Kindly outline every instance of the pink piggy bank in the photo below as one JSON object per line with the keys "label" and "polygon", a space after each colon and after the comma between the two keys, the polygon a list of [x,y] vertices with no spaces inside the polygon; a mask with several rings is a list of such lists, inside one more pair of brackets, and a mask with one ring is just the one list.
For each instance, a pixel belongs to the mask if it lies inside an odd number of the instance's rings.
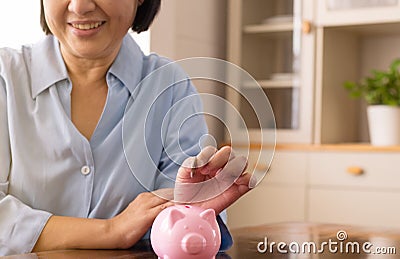
{"label": "pink piggy bank", "polygon": [[150,236],[152,247],[159,258],[168,259],[210,259],[214,258],[218,252],[221,242],[220,230],[216,218],[214,209],[205,209],[189,205],[176,205],[164,209],[156,218],[153,224]]}

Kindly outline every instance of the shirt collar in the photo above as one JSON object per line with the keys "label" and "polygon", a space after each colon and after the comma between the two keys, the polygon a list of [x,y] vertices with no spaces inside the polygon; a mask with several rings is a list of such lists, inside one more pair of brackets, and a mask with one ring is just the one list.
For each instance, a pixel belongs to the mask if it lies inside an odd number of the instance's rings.
{"label": "shirt collar", "polygon": [[131,94],[142,79],[143,65],[144,54],[136,43],[128,33],[124,38],[119,52],[114,62],[110,68],[108,72],[116,77],[127,87]]}
{"label": "shirt collar", "polygon": [[[67,70],[60,51],[58,40],[54,36],[49,35],[32,47],[32,65],[31,69],[32,97],[35,98],[43,91],[55,83],[69,78]],[[133,39],[127,34],[124,38],[119,52],[108,72],[119,79],[128,89],[132,95],[132,93],[142,78],[142,70],[144,54],[143,53]]]}
{"label": "shirt collar", "polygon": [[52,85],[57,82],[68,78],[68,74],[60,52],[58,40],[53,36],[49,35],[44,38],[43,40],[38,43],[33,45],[32,50],[31,83],[32,81],[32,97],[35,98],[43,91]]}

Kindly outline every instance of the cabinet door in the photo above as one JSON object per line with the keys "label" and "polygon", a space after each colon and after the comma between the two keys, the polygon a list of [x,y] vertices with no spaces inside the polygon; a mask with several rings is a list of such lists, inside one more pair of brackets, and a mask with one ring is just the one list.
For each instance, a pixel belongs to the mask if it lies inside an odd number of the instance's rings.
{"label": "cabinet door", "polygon": [[317,7],[317,24],[321,26],[330,26],[349,25],[366,24],[377,23],[396,22],[400,20],[400,0],[314,0],[314,2]]}
{"label": "cabinet door", "polygon": [[400,227],[400,208],[395,205],[400,203],[400,189],[399,185],[400,177],[399,170],[400,162],[398,153],[387,153],[383,152],[371,153],[337,152],[319,152],[310,154],[309,161],[308,218],[309,221],[343,224],[386,227]]}
{"label": "cabinet door", "polygon": [[228,210],[228,223],[229,227],[234,228],[280,222],[293,221],[305,221],[305,197],[306,195],[304,186],[294,186],[290,185],[284,186],[269,184],[258,186],[232,205]]}
{"label": "cabinet door", "polygon": [[373,227],[400,228],[400,208],[396,205],[400,203],[400,192],[357,190],[351,190],[342,188],[328,189],[315,188],[311,187],[309,193],[309,199],[308,220],[314,222],[342,224]]}
{"label": "cabinet door", "polygon": [[276,150],[274,157],[268,172],[263,180],[259,185],[268,185],[269,183],[285,185],[306,185],[306,178],[308,166],[308,156],[307,152],[301,151],[288,151]]}
{"label": "cabinet door", "polygon": [[[289,143],[311,143],[311,137],[314,63],[313,57],[314,35],[312,30],[303,31],[303,20],[309,27],[313,14],[308,5],[306,9],[301,0],[229,0],[229,7],[228,60],[240,66],[252,76],[255,80],[245,81],[239,79],[239,85],[237,90],[230,88],[227,92],[228,98],[240,114],[245,123],[244,127],[239,124],[235,118],[235,109],[227,112],[229,120],[233,126],[232,137],[239,136],[239,139],[246,140],[249,133],[251,142],[260,142],[262,134],[273,131],[276,126],[277,141]],[[265,102],[265,96],[267,96],[275,117],[267,116],[260,117],[254,111],[258,109],[264,109],[261,104]]]}
{"label": "cabinet door", "polygon": [[395,190],[400,192],[400,188],[399,184],[400,180],[400,153],[378,152],[357,153],[353,152],[316,152],[310,154],[309,161],[309,182],[311,186],[315,186],[331,188],[351,188],[366,189]]}
{"label": "cabinet door", "polygon": [[[239,200],[228,209],[228,224],[232,227],[239,227],[289,221],[305,221],[306,195],[306,181],[307,159],[307,153],[303,152],[289,151],[277,151],[273,160],[269,171],[260,184]],[[250,152],[249,163],[249,170],[252,171],[255,158],[254,154]]]}

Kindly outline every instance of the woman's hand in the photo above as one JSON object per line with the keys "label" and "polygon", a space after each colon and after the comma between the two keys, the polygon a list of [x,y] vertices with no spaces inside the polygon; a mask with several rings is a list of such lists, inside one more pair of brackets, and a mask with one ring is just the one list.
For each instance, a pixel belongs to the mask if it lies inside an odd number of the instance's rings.
{"label": "woman's hand", "polygon": [[186,159],[181,167],[178,171],[174,194],[174,200],[179,203],[194,203],[198,206],[214,209],[217,214],[228,207],[253,187],[255,186],[254,179],[251,179],[251,175],[245,172],[247,165],[247,159],[243,156],[235,156],[231,147],[227,146],[217,150],[213,147],[209,146],[202,150],[199,155]]}
{"label": "woman's hand", "polygon": [[[82,218],[59,216],[52,216],[47,223],[40,236],[33,250],[34,252],[41,251],[71,249],[107,249],[128,248],[134,245],[147,231],[151,226],[156,216],[166,207],[173,205],[173,203],[150,192],[146,192],[137,196],[123,212],[111,219],[100,219]],[[168,190],[160,190],[156,192],[168,192]]]}
{"label": "woman's hand", "polygon": [[[174,204],[164,198],[160,198],[164,195],[159,195],[149,192],[144,192],[137,196],[122,213],[109,220],[111,232],[119,243],[116,247],[121,248],[128,248],[132,246],[148,231],[157,215],[164,209]],[[159,190],[155,192],[163,192],[163,190]]]}

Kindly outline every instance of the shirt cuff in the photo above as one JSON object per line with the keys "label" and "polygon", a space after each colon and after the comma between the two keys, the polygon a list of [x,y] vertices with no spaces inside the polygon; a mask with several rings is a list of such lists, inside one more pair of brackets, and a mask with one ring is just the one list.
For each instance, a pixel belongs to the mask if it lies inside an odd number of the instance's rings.
{"label": "shirt cuff", "polygon": [[228,250],[233,244],[233,240],[231,235],[225,223],[222,219],[220,215],[217,216],[217,221],[220,229],[221,239],[221,243],[219,251],[222,252]]}
{"label": "shirt cuff", "polygon": [[39,237],[51,214],[47,212],[33,209],[23,203],[11,195],[9,195],[0,200],[0,255],[21,254],[31,252]]}

